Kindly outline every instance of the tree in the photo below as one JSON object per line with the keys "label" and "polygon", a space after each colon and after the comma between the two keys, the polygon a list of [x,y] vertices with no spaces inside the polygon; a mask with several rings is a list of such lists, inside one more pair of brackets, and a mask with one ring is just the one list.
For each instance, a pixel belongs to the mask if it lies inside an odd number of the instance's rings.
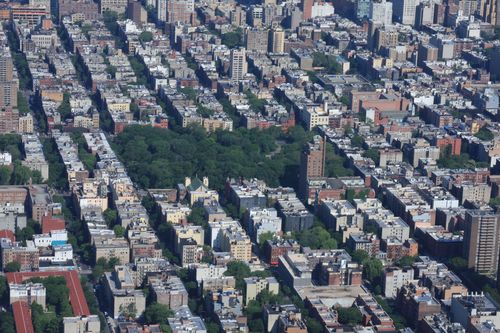
{"label": "tree", "polygon": [[71,107],[70,103],[71,95],[67,92],[66,91],[63,95],[63,100],[61,104],[59,106],[57,110],[60,114],[62,119],[67,119],[71,118]]}
{"label": "tree", "polygon": [[30,112],[29,105],[25,96],[23,92],[22,91],[18,91],[17,96],[18,109],[20,114],[23,115],[25,115],[29,113]]}
{"label": "tree", "polygon": [[144,320],[147,325],[154,324],[160,324],[160,325],[169,323],[166,319],[173,316],[173,311],[166,305],[158,303],[152,303],[145,308],[144,315]]}
{"label": "tree", "polygon": [[12,261],[12,262],[7,263],[4,270],[6,271],[4,272],[19,272],[21,268],[21,267],[20,263],[16,261]]}
{"label": "tree", "polygon": [[243,32],[241,28],[237,28],[235,31],[229,32],[222,34],[222,38],[221,39],[222,43],[228,47],[228,48],[232,49],[243,45]]}
{"label": "tree", "polygon": [[476,137],[483,141],[490,141],[494,139],[494,135],[488,128],[484,127],[483,127],[475,134],[475,138]]}
{"label": "tree", "polygon": [[250,106],[253,110],[259,113],[264,114],[265,110],[265,105],[267,104],[266,100],[262,99],[260,99],[254,94],[249,90],[247,90],[246,93],[247,98]]}
{"label": "tree", "polygon": [[15,325],[13,315],[9,312],[0,312],[0,332],[5,333],[16,333]]}
{"label": "tree", "polygon": [[336,240],[332,238],[329,232],[321,226],[317,226],[310,229],[303,231],[297,235],[297,239],[300,244],[305,247],[309,247],[312,249],[333,249],[337,248],[337,244]]}
{"label": "tree", "polygon": [[10,183],[11,175],[11,169],[7,166],[0,166],[0,185],[7,185]]}
{"label": "tree", "polygon": [[371,159],[377,164],[379,163],[380,158],[379,151],[376,149],[371,148],[371,149],[366,150],[363,155],[363,156]]}
{"label": "tree", "polygon": [[260,318],[257,319],[249,321],[248,325],[251,332],[263,332],[265,331],[265,327],[262,319]]}
{"label": "tree", "polygon": [[218,333],[220,332],[219,327],[216,323],[210,322],[206,324],[207,332],[210,333]]}
{"label": "tree", "polygon": [[112,78],[116,78],[116,76],[117,68],[115,66],[111,65],[107,65],[106,67],[106,71],[111,77]]}
{"label": "tree", "polygon": [[494,197],[496,198],[491,198],[489,202],[489,205],[494,208],[499,205],[500,205],[500,197]]}
{"label": "tree", "polygon": [[114,234],[115,232],[116,237],[124,237],[125,233],[125,228],[124,228],[120,225],[115,225],[113,228]]}
{"label": "tree", "polygon": [[143,31],[139,36],[139,40],[144,43],[145,42],[149,42],[153,40],[153,34],[151,32],[147,31]]}
{"label": "tree", "polygon": [[108,208],[103,213],[104,218],[108,227],[112,227],[116,224],[118,216],[117,213],[117,211],[112,209]]}
{"label": "tree", "polygon": [[366,279],[370,281],[374,285],[380,282],[379,280],[382,274],[383,270],[383,265],[380,260],[379,260],[375,258],[369,258],[363,262],[363,273]]}
{"label": "tree", "polygon": [[[297,187],[300,155],[304,145],[311,137],[312,133],[307,133],[298,126],[291,128],[288,133],[284,133],[277,127],[262,130],[237,128],[233,131],[217,131],[210,134],[200,127],[184,128],[176,128],[175,131],[148,127],[131,125],[113,139],[114,149],[124,163],[132,180],[144,188],[168,188],[184,181],[185,176],[205,175],[210,179],[210,187],[216,190],[223,190],[227,177],[260,178],[270,186],[284,186]],[[345,176],[352,175],[353,171],[347,167],[347,160],[333,152],[332,145],[327,144],[326,170],[327,176]],[[276,150],[278,141],[284,142],[280,146],[280,151]]]}
{"label": "tree", "polygon": [[363,250],[355,250],[351,255],[352,259],[357,262],[361,264],[362,263],[366,260],[369,259],[369,256],[367,252]]}
{"label": "tree", "polygon": [[122,303],[119,310],[120,315],[121,315],[128,319],[133,319],[135,318],[137,313],[137,309],[135,303],[131,303],[126,306],[125,307]]}
{"label": "tree", "polygon": [[320,324],[318,320],[308,317],[306,319],[306,325],[309,333],[321,333],[325,330],[323,330],[323,326]]}
{"label": "tree", "polygon": [[14,169],[11,176],[11,183],[15,185],[19,185],[28,184],[29,180],[32,179],[32,172],[29,168],[18,163],[14,164]]}
{"label": "tree", "polygon": [[8,290],[8,286],[6,278],[4,276],[0,276],[0,303],[2,303],[8,299],[9,295]]}
{"label": "tree", "polygon": [[251,271],[247,264],[241,261],[234,261],[227,264],[227,269],[225,273],[223,274],[226,276],[232,276],[235,278],[236,282],[236,288],[242,290],[244,286],[244,282],[243,279],[248,277],[251,275]]}
{"label": "tree", "polygon": [[120,261],[120,259],[115,257],[111,257],[108,261],[107,270],[111,270],[116,266],[121,264]]}
{"label": "tree", "polygon": [[357,134],[351,138],[351,144],[355,147],[359,147],[360,149],[363,145],[364,141],[363,137]]}
{"label": "tree", "polygon": [[343,308],[342,307],[337,309],[339,323],[352,325],[361,324],[362,320],[362,315],[360,311],[355,307]]}
{"label": "tree", "polygon": [[318,67],[324,67],[328,74],[340,74],[342,73],[342,69],[335,56],[325,54],[321,52],[317,52],[313,53],[313,66]]}
{"label": "tree", "polygon": [[465,270],[469,267],[468,266],[467,260],[461,257],[452,257],[448,262],[449,266],[454,270],[458,272],[460,272]]}
{"label": "tree", "polygon": [[412,266],[415,261],[416,261],[418,257],[416,256],[405,256],[401,258],[396,262],[397,267],[398,266],[401,267],[407,267]]}
{"label": "tree", "polygon": [[99,265],[95,265],[92,270],[92,277],[93,281],[97,281],[103,276],[105,271],[103,266]]}
{"label": "tree", "polygon": [[187,218],[188,222],[189,222],[195,225],[202,226],[205,228],[208,228],[208,223],[205,218],[205,211],[202,205],[198,203],[196,203],[192,206],[191,211],[191,213],[189,214]]}
{"label": "tree", "polygon": [[262,250],[268,240],[272,240],[275,236],[276,235],[272,232],[266,232],[259,235],[258,242],[259,248]]}

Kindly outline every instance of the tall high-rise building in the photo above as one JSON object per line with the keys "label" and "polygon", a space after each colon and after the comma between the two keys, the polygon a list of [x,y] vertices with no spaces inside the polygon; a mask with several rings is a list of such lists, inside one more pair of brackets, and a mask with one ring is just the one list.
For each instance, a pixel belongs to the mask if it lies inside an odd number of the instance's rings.
{"label": "tall high-rise building", "polygon": [[137,25],[141,26],[146,23],[147,23],[147,13],[145,9],[142,5],[140,1],[134,0],[130,0],[128,4],[127,13],[128,18],[135,22]]}
{"label": "tall high-rise building", "polygon": [[100,12],[103,13],[106,11],[113,11],[117,13],[118,14],[125,14],[127,7],[128,0],[100,0]]}
{"label": "tall high-rise building", "polygon": [[99,16],[99,5],[91,0],[60,0],[57,1],[58,11],[58,16],[60,21],[64,16],[69,16],[77,13],[83,15],[86,20],[97,20]]}
{"label": "tall high-rise building", "polygon": [[264,10],[263,23],[267,26],[271,25],[275,19],[279,19],[282,15],[283,8],[279,7],[275,5],[267,5],[263,8]]}
{"label": "tall high-rise building", "polygon": [[498,7],[499,7],[497,3],[498,0],[481,0],[480,5],[480,13],[484,21],[489,23],[493,25],[498,25],[497,20],[499,18],[497,14]]}
{"label": "tall high-rise building", "polygon": [[299,26],[303,20],[303,14],[301,10],[297,7],[295,7],[290,13],[287,27],[292,30],[296,30]]}
{"label": "tall high-rise building", "polygon": [[301,0],[301,7],[303,15],[303,19],[306,20],[310,19],[312,16],[312,8],[314,0]]}
{"label": "tall high-rise building", "polygon": [[417,7],[418,0],[393,0],[392,5],[393,3],[393,14],[396,19],[396,21],[406,25],[414,25],[415,23],[416,5]]}
{"label": "tall high-rise building", "polygon": [[248,28],[246,31],[245,42],[246,40],[246,47],[247,51],[267,52],[268,47],[268,43],[269,33],[267,29],[259,28]]}
{"label": "tall high-rise building", "polygon": [[444,3],[434,3],[434,16],[433,23],[441,25],[443,25],[445,24],[446,12],[446,4]]}
{"label": "tall high-rise building", "polygon": [[0,107],[17,107],[17,100],[18,84],[17,80],[14,80],[14,73],[13,61],[8,49],[4,49],[0,54]]}
{"label": "tall high-rise building", "polygon": [[191,22],[194,11],[194,0],[167,0],[167,23],[173,23],[180,22],[187,23]]}
{"label": "tall high-rise building", "polygon": [[362,20],[366,18],[369,18],[370,12],[370,8],[371,0],[357,0],[355,4],[356,10],[356,17],[358,20]]}
{"label": "tall high-rise building", "polygon": [[398,44],[398,40],[399,32],[392,25],[387,27],[383,27],[376,29],[374,36],[373,47],[374,49],[378,50],[383,47],[387,49],[394,49]]}
{"label": "tall high-rise building", "polygon": [[167,18],[167,0],[156,0],[156,6],[157,20],[162,22],[166,22]]}
{"label": "tall high-rise building", "polygon": [[376,22],[380,22],[384,25],[392,25],[392,3],[385,1],[387,0],[382,0],[378,2],[373,1],[370,3],[369,18]]}
{"label": "tall high-rise building", "polygon": [[324,177],[325,152],[326,154],[325,145],[325,141],[320,135],[316,135],[311,142],[307,144],[301,155],[300,169],[301,175],[302,173],[308,178]]}
{"label": "tall high-rise building", "polygon": [[231,49],[230,70],[230,76],[233,81],[237,81],[242,80],[246,73],[247,73],[247,69],[246,52],[244,48],[238,49]]}
{"label": "tall high-rise building", "polygon": [[2,107],[0,110],[0,134],[11,133],[17,133],[19,128],[19,114],[18,110],[11,107]]}
{"label": "tall high-rise building", "polygon": [[428,2],[422,2],[416,6],[415,21],[415,27],[419,28],[423,26],[432,24],[434,21],[434,6],[432,3]]}
{"label": "tall high-rise building", "polygon": [[487,210],[478,210],[467,211],[465,215],[464,252],[468,264],[468,268],[473,269],[477,272],[483,274],[489,274],[493,273],[497,270],[499,257],[500,245],[500,214]]}
{"label": "tall high-rise building", "polygon": [[439,53],[439,49],[433,45],[429,44],[421,44],[423,43],[419,44],[418,51],[417,66],[422,67],[426,66],[425,65],[424,61],[428,61],[430,62],[439,60],[438,59]]}
{"label": "tall high-rise building", "polygon": [[369,50],[373,50],[375,49],[377,45],[376,34],[378,29],[382,27],[382,23],[377,21],[371,20],[371,18],[368,22],[368,31],[367,42],[367,46]]}
{"label": "tall high-rise building", "polygon": [[44,7],[50,15],[51,11],[51,0],[29,0],[29,5],[33,7]]}
{"label": "tall high-rise building", "polygon": [[235,5],[234,10],[230,12],[230,21],[232,25],[237,26],[241,26],[245,24],[246,20],[246,11],[239,5]]}
{"label": "tall high-rise building", "polygon": [[479,7],[481,7],[480,2],[478,7],[478,5],[478,0],[461,0],[458,2],[459,6],[459,10],[462,10],[462,15],[467,17],[472,16],[477,12]]}
{"label": "tall high-rise building", "polygon": [[0,58],[0,82],[5,82],[12,81],[14,76],[13,73],[13,61],[11,56],[9,55],[8,50],[5,50]]}
{"label": "tall high-rise building", "polygon": [[272,53],[284,53],[285,34],[284,30],[280,28],[276,28],[276,29],[271,30],[270,35],[269,51]]}
{"label": "tall high-rise building", "polygon": [[325,141],[320,135],[315,135],[311,143],[310,141],[304,148],[301,154],[300,160],[299,179],[299,194],[301,198],[308,198],[307,187],[308,181],[311,179],[324,177],[325,154],[326,152],[325,145]]}

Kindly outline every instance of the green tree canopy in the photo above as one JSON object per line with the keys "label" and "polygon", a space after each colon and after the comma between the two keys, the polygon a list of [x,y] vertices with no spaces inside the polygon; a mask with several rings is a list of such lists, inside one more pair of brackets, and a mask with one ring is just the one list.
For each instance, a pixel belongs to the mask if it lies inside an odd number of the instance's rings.
{"label": "green tree canopy", "polygon": [[468,266],[467,260],[461,257],[453,257],[448,261],[448,265],[454,270],[458,272],[460,272],[466,270],[467,270]]}
{"label": "green tree canopy", "polygon": [[367,258],[363,263],[363,274],[367,280],[369,280],[372,284],[376,284],[379,283],[379,278],[380,280],[383,270],[383,265],[381,261],[375,258]]}
{"label": "green tree canopy", "polygon": [[66,91],[63,95],[63,100],[57,110],[60,114],[62,120],[68,119],[72,117],[71,111],[71,107],[70,103],[71,95],[67,92]]}
{"label": "green tree canopy", "polygon": [[0,185],[6,185],[10,184],[11,174],[12,171],[11,170],[8,166],[0,166]]}
{"label": "green tree canopy", "polygon": [[14,261],[7,263],[5,266],[5,272],[19,272],[21,268],[21,267],[20,263],[16,261]]}
{"label": "green tree canopy", "polygon": [[115,225],[113,228],[114,234],[115,232],[116,237],[124,237],[125,233],[126,230],[120,225]]}
{"label": "green tree canopy", "polygon": [[396,262],[396,265],[400,267],[408,267],[413,265],[418,258],[418,256],[404,256]]}
{"label": "green tree canopy", "polygon": [[351,255],[352,259],[357,262],[361,264],[362,263],[366,260],[369,259],[369,256],[367,252],[363,250],[355,250]]}
{"label": "green tree canopy", "polygon": [[152,303],[145,308],[144,315],[144,320],[146,324],[160,324],[160,325],[168,323],[167,318],[172,317],[174,312],[166,305],[158,303]]}
{"label": "green tree canopy", "polygon": [[251,276],[251,271],[247,264],[243,262],[239,261],[234,261],[227,264],[227,269],[225,273],[223,274],[226,276],[232,276],[235,278],[236,282],[236,287],[241,290],[242,290],[244,286],[244,282],[243,279],[248,277]]}
{"label": "green tree canopy", "polygon": [[342,69],[335,56],[324,54],[326,53],[320,52],[314,52],[313,55],[313,66],[316,67],[324,67],[326,71],[330,74],[342,74]]}
{"label": "green tree canopy", "polygon": [[243,32],[241,28],[237,28],[235,31],[229,32],[222,34],[222,43],[231,49],[241,46],[243,46]]}
{"label": "green tree canopy", "polygon": [[118,216],[117,211],[110,208],[107,208],[103,213],[104,218],[107,225],[111,228],[117,223]]}
{"label": "green tree canopy", "polygon": [[208,222],[205,218],[205,211],[202,205],[198,203],[195,203],[192,207],[191,213],[189,214],[187,218],[188,222],[189,222],[195,225],[202,226],[205,228],[208,228]]}
{"label": "green tree canopy", "polygon": [[479,138],[481,140],[486,141],[490,141],[494,139],[494,135],[488,128],[484,127],[482,127],[475,135],[475,137]]}
{"label": "green tree canopy", "polygon": [[355,307],[343,308],[342,307],[337,309],[339,323],[352,325],[361,324],[362,320],[362,315],[360,311]]}
{"label": "green tree canopy", "polygon": [[139,36],[139,40],[142,42],[149,42],[153,40],[153,34],[151,32],[147,31],[143,31]]}
{"label": "green tree canopy", "polygon": [[297,235],[297,240],[302,246],[309,247],[312,249],[337,249],[337,244],[336,240],[332,237],[328,231],[321,226],[317,226],[310,229],[303,231]]}
{"label": "green tree canopy", "polygon": [[15,323],[14,320],[13,315],[9,312],[0,312],[0,331],[3,333],[16,333]]}

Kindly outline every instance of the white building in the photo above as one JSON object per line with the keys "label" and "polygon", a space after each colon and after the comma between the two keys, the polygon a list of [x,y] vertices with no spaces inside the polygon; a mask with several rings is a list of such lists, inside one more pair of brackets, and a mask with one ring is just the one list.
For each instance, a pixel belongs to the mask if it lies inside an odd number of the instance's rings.
{"label": "white building", "polygon": [[248,225],[248,230],[250,235],[254,241],[258,242],[260,235],[264,234],[269,232],[275,235],[281,233],[282,229],[282,219],[278,215],[276,209],[272,208],[250,208],[248,214],[249,218]]}
{"label": "white building", "polygon": [[242,80],[247,72],[247,67],[246,52],[244,48],[236,49],[231,50],[230,71],[230,76],[233,81],[237,81]]}
{"label": "white building", "polygon": [[225,265],[217,266],[219,265],[207,265],[201,266],[201,265],[195,268],[195,277],[197,282],[200,283],[203,281],[207,279],[211,279],[222,278],[227,270],[227,266]]}
{"label": "white building", "polygon": [[322,2],[320,3],[314,3],[312,7],[311,16],[312,18],[317,17],[324,17],[329,16],[334,14],[334,8],[330,3]]}
{"label": "white building", "polygon": [[17,301],[23,301],[29,304],[36,302],[44,308],[46,304],[46,289],[42,283],[33,283],[30,282],[22,284],[15,284],[13,283],[9,284],[9,300],[10,304],[11,304]]}
{"label": "white building", "polygon": [[419,1],[420,0],[392,0],[393,8],[393,13],[397,21],[403,24],[408,25],[414,25],[415,23],[416,7]]}
{"label": "white building", "polygon": [[12,164],[12,156],[11,154],[7,152],[2,152],[4,153],[0,153],[0,165],[4,166]]}
{"label": "white building", "polygon": [[209,244],[212,248],[217,249],[221,249],[223,245],[223,231],[230,228],[241,227],[238,221],[230,220],[224,220],[222,221],[217,221],[209,222]]}
{"label": "white building", "polygon": [[398,295],[399,289],[414,279],[414,270],[410,267],[406,268],[390,267],[384,272],[382,284],[384,289],[384,293],[385,297],[390,298],[394,298]]}
{"label": "white building", "polygon": [[392,25],[392,3],[383,0],[379,2],[372,1],[370,3],[369,18],[376,22],[378,22],[384,25]]}
{"label": "white building", "polygon": [[47,255],[43,255],[44,253],[42,252],[39,258],[40,261],[43,262],[42,261],[54,263],[64,263],[68,261],[72,261],[73,259],[73,249],[71,245],[70,244],[66,244],[64,245],[57,245],[53,246],[51,252],[47,253]]}
{"label": "white building", "polygon": [[33,236],[33,240],[36,247],[46,247],[58,245],[64,245],[68,240],[67,230],[54,230],[49,233],[45,234],[38,234]]}
{"label": "white building", "polygon": [[157,19],[162,22],[166,22],[167,18],[167,0],[156,0]]}

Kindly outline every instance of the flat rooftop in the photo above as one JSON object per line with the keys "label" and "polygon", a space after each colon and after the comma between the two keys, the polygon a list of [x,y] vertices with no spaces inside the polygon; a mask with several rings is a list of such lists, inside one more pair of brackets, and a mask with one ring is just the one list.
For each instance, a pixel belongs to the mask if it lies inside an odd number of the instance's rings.
{"label": "flat rooftop", "polygon": [[[80,283],[80,280],[76,271],[48,271],[46,272],[24,272],[6,273],[7,280],[9,284],[11,283],[20,284],[24,281],[34,277],[45,278],[51,276],[61,276],[65,278],[67,286],[69,290],[69,300],[75,316],[90,316],[90,311]],[[14,316],[16,317],[16,312],[14,312]]]}
{"label": "flat rooftop", "polygon": [[354,302],[358,295],[367,293],[369,292],[362,286],[307,286],[305,287],[296,287],[296,291],[301,299],[304,300],[307,298],[312,299],[321,299],[324,305],[330,308],[338,305],[342,307],[350,307]]}

